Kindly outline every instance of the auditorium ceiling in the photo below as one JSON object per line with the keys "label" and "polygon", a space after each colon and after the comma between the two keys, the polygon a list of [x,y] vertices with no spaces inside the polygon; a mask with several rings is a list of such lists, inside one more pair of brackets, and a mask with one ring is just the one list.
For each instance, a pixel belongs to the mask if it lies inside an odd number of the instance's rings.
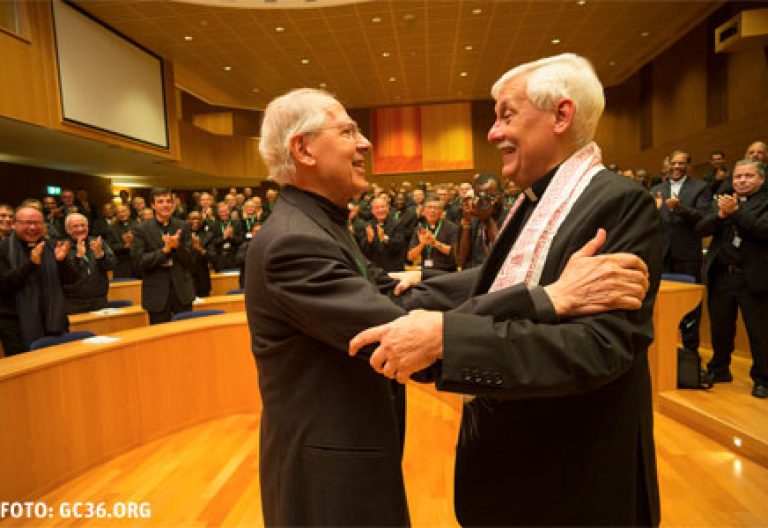
{"label": "auditorium ceiling", "polygon": [[348,0],[203,0],[185,1],[79,0],[76,4],[103,22],[175,64],[180,86],[212,104],[261,110],[272,97],[291,88],[305,86],[323,87],[334,93],[349,107],[360,107],[488,98],[492,82],[513,65],[569,50],[590,58],[606,86],[621,83],[722,5],[720,1],[521,0],[379,0],[362,3]]}

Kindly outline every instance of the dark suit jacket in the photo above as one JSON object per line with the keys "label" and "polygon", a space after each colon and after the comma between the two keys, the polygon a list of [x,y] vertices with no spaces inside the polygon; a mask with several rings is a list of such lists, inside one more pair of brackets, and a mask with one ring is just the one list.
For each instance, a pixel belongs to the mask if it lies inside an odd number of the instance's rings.
{"label": "dark suit jacket", "polygon": [[[246,306],[263,405],[261,424],[260,467],[263,517],[266,525],[334,525],[338,526],[383,525],[406,525],[409,521],[401,467],[401,449],[398,422],[390,381],[373,371],[364,357],[349,358],[347,341],[365,328],[384,323],[406,313],[386,296],[395,284],[384,272],[366,261],[346,227],[347,209],[334,210],[330,202],[291,187],[284,187],[278,199],[278,207],[250,245],[246,260]],[[472,278],[457,273],[448,288],[443,277],[414,289],[407,297],[413,308],[446,309],[466,300]],[[463,308],[467,311],[499,313],[527,303],[509,301],[511,289],[471,300]],[[527,290],[519,289],[514,292],[528,300]]]}
{"label": "dark suit jacket", "polygon": [[[701,238],[696,231],[696,225],[710,208],[712,201],[712,192],[706,182],[688,177],[682,186],[678,197],[680,201],[680,212],[672,212],[664,204],[658,212],[661,222],[662,248],[662,254],[676,260],[700,260],[702,256],[702,249]],[[671,198],[671,183],[668,181],[657,185],[651,189],[651,196],[655,197],[657,192],[660,191],[664,200]]]}
{"label": "dark suit jacket", "polygon": [[[661,268],[657,212],[649,193],[631,181],[604,170],[594,177],[561,226],[552,243],[540,282],[543,286],[557,279],[571,254],[593,237],[598,227],[606,228],[608,236],[603,252],[627,251],[643,257],[651,271],[651,289],[638,312],[618,311],[560,321],[557,325],[538,323],[530,304],[517,306],[517,315],[501,314],[490,318],[451,312],[444,317],[444,356],[437,384],[438,389],[482,395],[465,407],[457,455],[455,500],[457,516],[462,525],[622,525],[659,523],[659,505],[653,435],[650,378],[646,350],[653,338],[652,314]],[[473,293],[484,293],[479,284],[490,284],[509,248],[512,240],[502,232],[484,265],[457,275],[475,273],[477,280]]]}
{"label": "dark suit jacket", "polygon": [[131,248],[131,253],[135,267],[142,273],[142,307],[149,312],[158,312],[164,309],[171,293],[171,285],[180,305],[190,305],[195,298],[194,285],[190,269],[195,259],[190,250],[190,234],[183,232],[184,224],[181,220],[172,217],[169,221],[168,234],[173,235],[178,231],[182,230],[179,247],[166,254],[162,250],[165,244],[162,239],[163,232],[158,222],[154,219],[140,223],[134,228],[134,237]]}
{"label": "dark suit jacket", "polygon": [[751,293],[763,293],[768,292],[768,237],[768,192],[761,190],[739,206],[738,210],[728,218],[724,220],[718,218],[718,209],[715,203],[710,211],[702,220],[696,228],[702,236],[714,235],[708,251],[705,266],[705,277],[708,277],[713,270],[715,262],[725,246],[733,244],[733,238],[727,235],[727,228],[729,224],[736,228],[741,242],[738,252],[741,259],[741,266],[745,271],[745,279],[747,286]]}
{"label": "dark suit jacket", "polygon": [[398,227],[397,222],[390,214],[387,218],[383,226],[384,232],[389,239],[386,243],[378,237],[377,223],[375,219],[366,223],[366,225],[371,225],[374,231],[374,237],[372,242],[368,242],[367,236],[365,228],[358,230],[356,236],[359,245],[364,255],[372,262],[386,271],[402,271],[404,267],[403,250],[406,244],[404,233]]}

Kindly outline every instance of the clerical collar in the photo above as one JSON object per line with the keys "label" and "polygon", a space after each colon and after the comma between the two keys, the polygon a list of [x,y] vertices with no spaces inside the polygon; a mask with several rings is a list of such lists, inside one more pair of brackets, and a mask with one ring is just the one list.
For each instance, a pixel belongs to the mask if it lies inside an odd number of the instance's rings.
{"label": "clerical collar", "polygon": [[332,221],[338,224],[346,226],[349,216],[349,210],[345,207],[340,207],[324,197],[306,190],[291,186],[287,186],[284,188],[299,192],[311,198],[314,202],[318,204],[323,211],[327,214]]}
{"label": "clerical collar", "polygon": [[542,197],[560,165],[558,165],[552,169],[541,178],[535,182],[529,187],[523,190],[523,191],[528,199],[535,203]]}

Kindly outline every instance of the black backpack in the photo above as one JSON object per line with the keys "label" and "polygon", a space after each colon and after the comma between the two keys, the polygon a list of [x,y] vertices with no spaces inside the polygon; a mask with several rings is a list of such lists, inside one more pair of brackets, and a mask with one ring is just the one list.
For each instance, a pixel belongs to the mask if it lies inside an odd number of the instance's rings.
{"label": "black backpack", "polygon": [[701,389],[706,390],[712,387],[712,383],[705,383],[702,378],[701,359],[698,352],[682,347],[677,348],[677,387],[680,389]]}

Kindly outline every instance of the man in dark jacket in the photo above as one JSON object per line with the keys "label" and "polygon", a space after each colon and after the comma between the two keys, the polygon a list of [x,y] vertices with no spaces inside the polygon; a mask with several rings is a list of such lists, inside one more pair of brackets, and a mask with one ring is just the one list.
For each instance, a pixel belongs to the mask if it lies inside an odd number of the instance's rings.
{"label": "man in dark jacket", "polygon": [[65,228],[70,244],[70,249],[67,258],[78,271],[78,280],[71,284],[64,285],[65,311],[68,315],[98,310],[106,307],[109,282],[107,272],[115,267],[116,259],[109,246],[100,236],[90,238],[88,219],[80,213],[74,213],[67,216],[65,220]]}
{"label": "man in dark jacket", "polygon": [[18,208],[15,213],[14,230],[8,237],[0,241],[0,335],[6,356],[28,351],[32,342],[45,336],[62,334],[68,330],[68,323],[64,309],[64,300],[62,285],[74,282],[78,277],[77,271],[66,258],[70,245],[67,241],[52,242],[44,237],[44,218],[40,210],[29,206]]}
{"label": "man in dark jacket", "polygon": [[[263,406],[260,431],[260,483],[264,521],[266,526],[364,526],[407,525],[409,521],[401,467],[402,412],[397,410],[393,383],[373,372],[365,361],[347,356],[348,340],[363,328],[393,319],[406,311],[389,300],[397,283],[365,259],[347,228],[348,200],[367,188],[364,158],[371,145],[339,102],[324,91],[301,88],[274,99],[265,109],[259,150],[270,172],[270,178],[282,186],[277,207],[250,245],[246,266],[246,307]],[[532,295],[549,303],[546,289],[520,287],[484,297],[472,305],[476,313],[488,313],[490,303],[504,313],[506,306],[533,306]],[[586,272],[587,284],[568,283],[578,305],[600,289],[606,302],[597,311],[621,307],[615,294],[631,283],[636,272],[628,271],[619,288],[602,289],[608,281]],[[443,307],[457,300],[440,293],[440,276],[406,295],[416,306]],[[578,260],[599,275],[598,261],[615,271],[618,255]],[[633,266],[640,263],[631,256]]]}
{"label": "man in dark jacket", "polygon": [[189,234],[184,232],[184,222],[172,216],[174,205],[171,193],[168,189],[156,188],[151,191],[150,198],[155,217],[138,225],[135,229],[131,250],[134,266],[142,273],[142,307],[149,312],[150,325],[170,321],[173,314],[191,310],[195,295],[191,269],[194,262]]}
{"label": "man in dark jacket", "polygon": [[704,218],[697,227],[702,236],[714,235],[707,254],[706,267],[708,306],[710,314],[713,356],[707,366],[706,380],[713,383],[730,382],[733,378],[729,368],[734,344],[738,308],[742,312],[753,359],[750,375],[754,384],[752,395],[758,398],[768,398],[768,287],[768,274],[765,269],[768,264],[768,193],[761,190],[765,180],[765,164],[752,160],[742,160],[735,165],[732,182],[735,194],[719,196],[716,205]]}

